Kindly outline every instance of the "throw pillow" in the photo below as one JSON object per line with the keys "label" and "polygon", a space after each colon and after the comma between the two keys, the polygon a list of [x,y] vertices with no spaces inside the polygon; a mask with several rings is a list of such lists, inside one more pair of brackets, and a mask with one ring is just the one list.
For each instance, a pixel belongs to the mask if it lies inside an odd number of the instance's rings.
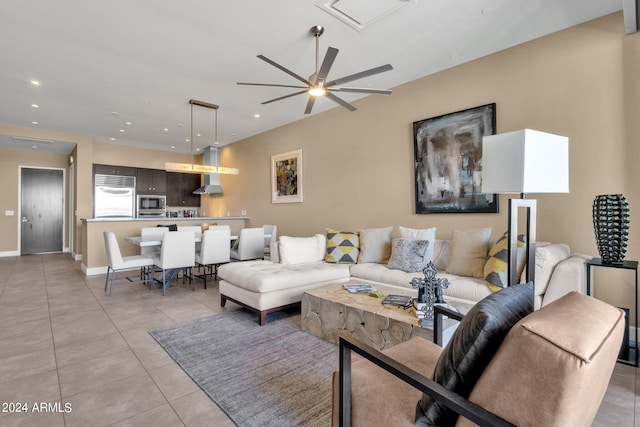
{"label": "throw pillow", "polygon": [[360,251],[357,262],[360,263],[385,263],[389,260],[391,249],[391,234],[394,226],[389,226],[389,227],[358,230],[360,246]]}
{"label": "throw pillow", "polygon": [[[554,270],[558,263],[569,257],[571,253],[568,245],[561,243],[543,244],[537,241],[535,255],[535,295],[540,295],[544,294],[551,280]],[[521,282],[526,281],[525,274],[521,274]]]}
{"label": "throw pillow", "polygon": [[280,264],[296,264],[322,261],[325,255],[326,239],[324,235],[317,234],[311,237],[299,237],[281,236],[278,242],[278,251]]}
{"label": "throw pillow", "polygon": [[329,263],[348,264],[355,264],[358,258],[359,250],[359,242],[358,233],[352,232],[338,231],[327,227],[326,232],[326,252],[325,261]]}
{"label": "throw pillow", "polygon": [[[485,281],[490,290],[495,292],[503,288],[507,287],[508,283],[508,232],[505,232],[494,244],[488,253],[489,257],[486,262],[484,268]],[[517,267],[516,278],[520,278],[526,262],[526,244],[524,235],[518,235],[517,242]]]}
{"label": "throw pillow", "polygon": [[[433,380],[449,390],[467,398],[487,365],[493,357],[510,329],[521,319],[533,311],[533,282],[508,287],[490,295],[474,305],[464,317],[437,361]],[[416,408],[416,425],[454,425],[458,415],[449,410],[439,403],[431,400],[425,393]]]}
{"label": "throw pillow", "polygon": [[399,226],[400,237],[405,239],[426,240],[430,242],[425,255],[426,263],[434,260],[434,254],[436,235],[436,227],[429,228],[425,229],[413,229]]}
{"label": "throw pillow", "polygon": [[390,269],[400,270],[408,273],[421,272],[427,266],[426,253],[430,245],[429,240],[415,240],[399,238],[394,238],[392,241],[391,255],[387,267]]}
{"label": "throw pillow", "polygon": [[484,278],[483,269],[486,260],[489,247],[489,241],[491,234],[491,227],[483,228],[462,231],[454,230],[450,241],[450,257],[447,266],[447,272],[458,275],[470,277]]}

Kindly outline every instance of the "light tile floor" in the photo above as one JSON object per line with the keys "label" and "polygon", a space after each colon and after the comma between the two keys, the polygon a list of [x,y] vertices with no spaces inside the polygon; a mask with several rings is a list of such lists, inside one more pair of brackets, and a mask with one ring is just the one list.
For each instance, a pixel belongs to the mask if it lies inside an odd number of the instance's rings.
{"label": "light tile floor", "polygon": [[[226,311],[220,307],[217,283],[211,281],[205,291],[201,281],[196,281],[196,291],[192,292],[190,287],[173,286],[164,298],[161,291],[151,292],[142,285],[115,286],[111,298],[103,294],[104,276],[87,277],[80,271],[80,263],[72,260],[68,253],[0,258],[0,405],[0,426],[159,426],[233,426],[232,422],[184,373],[147,332]],[[635,416],[638,369],[617,363],[615,372],[595,422],[593,426],[640,427],[640,420]],[[19,408],[24,408],[25,403],[27,412],[14,412]]]}

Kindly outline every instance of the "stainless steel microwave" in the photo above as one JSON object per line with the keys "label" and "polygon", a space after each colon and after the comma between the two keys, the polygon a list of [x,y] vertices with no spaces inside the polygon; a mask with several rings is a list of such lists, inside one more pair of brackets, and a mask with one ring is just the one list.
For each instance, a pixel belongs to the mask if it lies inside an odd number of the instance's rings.
{"label": "stainless steel microwave", "polygon": [[166,216],[166,196],[152,195],[137,195],[137,218],[158,218]]}

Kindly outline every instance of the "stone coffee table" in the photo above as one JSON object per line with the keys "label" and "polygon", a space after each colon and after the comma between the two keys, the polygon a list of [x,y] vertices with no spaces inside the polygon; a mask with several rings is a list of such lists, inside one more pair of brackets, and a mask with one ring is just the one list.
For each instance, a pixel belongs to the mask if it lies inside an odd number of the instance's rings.
{"label": "stone coffee table", "polygon": [[[353,294],[344,289],[342,282],[307,291],[303,294],[301,304],[301,329],[337,345],[339,336],[352,337],[378,349],[387,348],[416,336],[420,336],[431,341],[433,337],[433,327],[420,327],[412,308],[404,308],[380,303],[384,298],[371,297],[367,294]],[[372,286],[385,294],[417,296],[417,290],[407,288],[406,290],[377,284]],[[443,342],[447,342],[459,323],[447,318],[444,323]],[[452,301],[452,298],[447,298],[447,302],[464,313],[471,307],[467,304]],[[364,283],[351,281],[347,284]]]}

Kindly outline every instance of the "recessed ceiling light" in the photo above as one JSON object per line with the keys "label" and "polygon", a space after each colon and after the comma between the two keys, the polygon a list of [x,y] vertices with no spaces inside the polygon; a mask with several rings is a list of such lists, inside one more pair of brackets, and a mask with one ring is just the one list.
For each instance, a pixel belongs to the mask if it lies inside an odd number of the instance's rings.
{"label": "recessed ceiling light", "polygon": [[131,125],[133,123],[129,122],[124,123],[127,125]]}
{"label": "recessed ceiling light", "polygon": [[173,149],[177,148],[176,147],[172,145],[170,148]]}
{"label": "recessed ceiling light", "polygon": [[196,148],[197,153],[199,150],[200,152],[200,148]]}
{"label": "recessed ceiling light", "polygon": [[39,86],[40,84],[40,82],[36,80],[30,80],[30,84],[34,86]]}
{"label": "recessed ceiling light", "polygon": [[37,104],[31,104],[31,107],[35,108],[39,108],[39,105]]}
{"label": "recessed ceiling light", "polygon": [[30,122],[34,125],[39,125],[39,122],[35,121]]}
{"label": "recessed ceiling light", "polygon": [[38,146],[34,145],[30,147],[33,149],[38,149]]}
{"label": "recessed ceiling light", "polygon": [[116,141],[116,138],[112,137],[109,139],[112,141]]}
{"label": "recessed ceiling light", "polygon": [[168,128],[164,128],[163,131],[167,132],[170,130]]}
{"label": "recessed ceiling light", "polygon": [[113,116],[117,116],[120,114],[117,112],[113,111],[109,113],[109,114]]}
{"label": "recessed ceiling light", "polygon": [[119,132],[123,133],[126,131],[124,129],[120,129]]}
{"label": "recessed ceiling light", "polygon": [[260,114],[254,114],[255,119],[256,118],[259,118],[260,116]]}
{"label": "recessed ceiling light", "polygon": [[187,138],[186,137],[185,142],[190,142],[190,140],[191,139]]}
{"label": "recessed ceiling light", "polygon": [[201,134],[199,133],[196,134],[197,137],[201,137]]}

